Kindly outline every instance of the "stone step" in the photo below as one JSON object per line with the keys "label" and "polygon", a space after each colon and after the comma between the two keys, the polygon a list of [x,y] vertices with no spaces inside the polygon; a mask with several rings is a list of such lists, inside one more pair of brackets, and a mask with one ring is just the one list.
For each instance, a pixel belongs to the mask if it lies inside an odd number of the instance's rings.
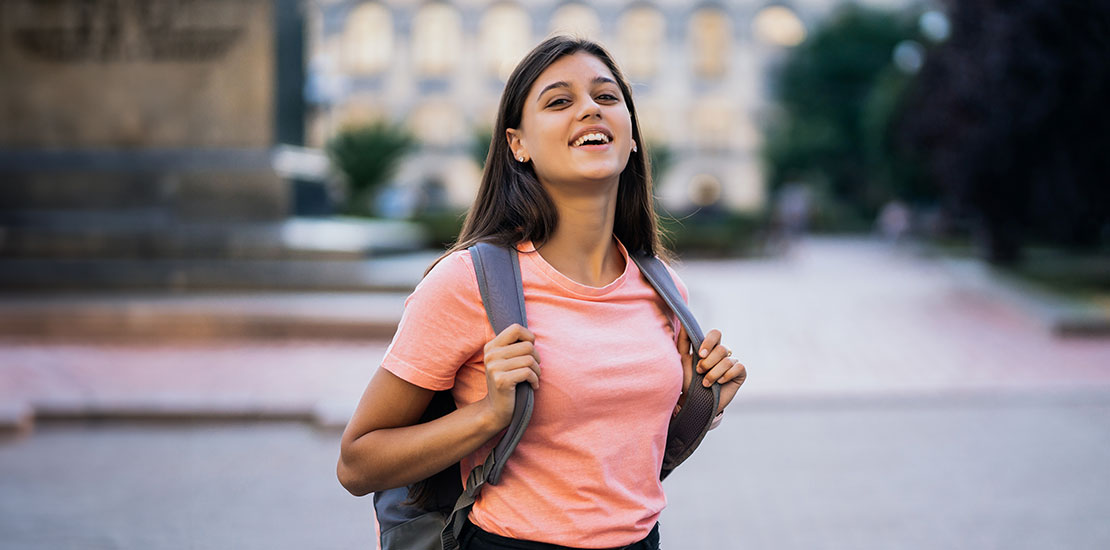
{"label": "stone step", "polygon": [[424,251],[369,259],[347,260],[315,260],[293,259],[288,260],[120,259],[0,259],[0,288],[10,292],[20,291],[39,292],[70,291],[254,291],[263,290],[296,292],[307,291],[411,291],[419,281],[424,271],[439,255],[439,251]]}
{"label": "stone step", "polygon": [[152,293],[55,295],[43,296],[0,296],[0,338],[16,341],[100,342],[127,341],[157,342],[298,339],[338,339],[367,340],[391,337],[400,318],[407,292],[333,292],[329,293],[254,293],[250,294],[202,293],[176,294]]}
{"label": "stone step", "polygon": [[426,233],[421,226],[404,221],[333,218],[298,218],[269,222],[183,222],[167,218],[156,212],[139,210],[124,212],[48,212],[8,214],[0,222],[0,258],[43,259],[243,259],[261,260],[312,259],[359,259],[377,255],[418,250],[426,245]]}

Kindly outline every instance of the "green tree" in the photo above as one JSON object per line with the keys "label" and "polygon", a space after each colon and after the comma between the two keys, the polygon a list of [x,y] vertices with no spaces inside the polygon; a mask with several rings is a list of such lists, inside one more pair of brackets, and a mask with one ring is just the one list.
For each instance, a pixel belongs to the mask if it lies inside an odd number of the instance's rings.
{"label": "green tree", "polygon": [[916,34],[912,18],[849,4],[836,11],[832,17],[815,29],[809,39],[790,53],[774,79],[774,90],[780,110],[769,127],[764,155],[772,188],[798,181],[814,185],[818,194],[836,202],[829,207],[847,211],[860,220],[871,220],[883,203],[907,190],[901,187],[913,170],[898,159],[891,145],[891,123],[899,111],[900,99],[907,77],[893,69],[892,53],[896,45]]}
{"label": "green tree", "polygon": [[1110,185],[1106,184],[1110,166],[1110,28],[1110,0],[1015,0],[1004,2],[944,1],[952,24],[951,38],[933,50],[910,91],[904,121],[906,140],[922,154],[931,179],[943,188],[952,216],[972,221],[987,258],[996,265],[1019,264],[1025,243],[1047,244],[1091,251],[1110,244]]}
{"label": "green tree", "polygon": [[369,125],[349,128],[341,131],[327,143],[326,149],[334,164],[344,177],[348,191],[346,210],[348,214],[367,215],[371,213],[370,203],[374,193],[392,177],[404,156],[416,147],[417,142],[413,136],[398,125],[380,121]]}

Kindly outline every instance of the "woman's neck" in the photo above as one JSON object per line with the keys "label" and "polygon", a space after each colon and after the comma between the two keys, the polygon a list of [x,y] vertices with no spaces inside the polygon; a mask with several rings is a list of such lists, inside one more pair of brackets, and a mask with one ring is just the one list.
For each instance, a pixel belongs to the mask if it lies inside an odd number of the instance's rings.
{"label": "woman's neck", "polygon": [[592,194],[568,196],[553,191],[552,197],[559,215],[557,228],[547,241],[538,249],[544,260],[560,272],[575,281],[590,286],[598,287],[607,285],[621,275],[625,268],[624,259],[613,239],[617,187],[614,185],[603,194]]}

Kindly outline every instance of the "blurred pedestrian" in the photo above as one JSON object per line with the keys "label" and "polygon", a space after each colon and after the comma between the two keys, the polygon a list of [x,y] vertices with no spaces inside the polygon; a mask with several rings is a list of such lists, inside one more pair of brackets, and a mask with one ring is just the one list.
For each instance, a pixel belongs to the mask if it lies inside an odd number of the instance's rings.
{"label": "blurred pedestrian", "polygon": [[[338,474],[343,486],[356,495],[408,485],[428,477],[461,460],[463,473],[480,463],[512,417],[516,383],[528,383],[536,389],[533,416],[498,485],[483,488],[460,538],[461,548],[659,548],[657,521],[666,501],[659,477],[669,420],[680,404],[694,368],[706,374],[706,385],[721,384],[720,413],[731,402],[747,374],[715,329],[708,332],[695,360],[687,336],[628,256],[630,250],[666,256],[658,237],[649,171],[629,86],[607,51],[593,42],[556,36],[540,44],[524,58],[507,81],[478,195],[456,244],[432,267],[410,297],[396,334],[343,436]],[[467,247],[481,240],[518,248],[529,328],[514,325],[495,335],[487,321]],[[451,388],[458,410],[430,422],[418,423],[434,392]],[[671,273],[684,296],[686,287]]]}
{"label": "blurred pedestrian", "polygon": [[901,242],[909,231],[911,226],[911,213],[909,209],[902,201],[896,200],[891,200],[884,205],[880,211],[876,224],[880,233],[885,241],[891,244],[897,244]]}

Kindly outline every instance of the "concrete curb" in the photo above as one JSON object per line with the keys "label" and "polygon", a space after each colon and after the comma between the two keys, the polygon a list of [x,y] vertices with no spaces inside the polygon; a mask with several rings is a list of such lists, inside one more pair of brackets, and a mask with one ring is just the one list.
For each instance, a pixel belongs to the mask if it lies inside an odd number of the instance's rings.
{"label": "concrete curb", "polygon": [[32,432],[37,422],[64,421],[136,422],[171,423],[270,422],[292,421],[308,423],[325,430],[343,430],[355,409],[353,403],[316,402],[282,403],[243,400],[216,402],[199,400],[170,403],[164,401],[130,402],[89,401],[85,402],[46,402],[35,404],[24,402],[0,403],[0,434],[15,434]]}
{"label": "concrete curb", "polygon": [[33,427],[34,419],[34,411],[30,404],[25,402],[0,402],[0,434],[15,433],[28,431]]}
{"label": "concrete curb", "polygon": [[954,277],[973,291],[1016,306],[1040,321],[1044,326],[1057,335],[1069,337],[1099,337],[1110,336],[1110,308],[1049,292],[1038,286],[1023,281],[994,269],[978,260],[946,258],[938,258],[938,262],[946,268]]}

